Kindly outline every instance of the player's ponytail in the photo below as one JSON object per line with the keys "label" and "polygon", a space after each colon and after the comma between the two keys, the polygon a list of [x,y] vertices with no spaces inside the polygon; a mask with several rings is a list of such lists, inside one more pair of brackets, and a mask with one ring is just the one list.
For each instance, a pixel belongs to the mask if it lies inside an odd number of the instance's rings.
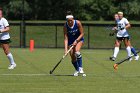
{"label": "player's ponytail", "polygon": [[0,6],[0,11],[2,11],[3,10]]}
{"label": "player's ponytail", "polygon": [[66,13],[66,17],[68,15],[73,15],[71,11],[69,9]]}
{"label": "player's ponytail", "polygon": [[66,12],[66,19],[73,18],[74,18],[74,17],[71,11],[70,10]]}

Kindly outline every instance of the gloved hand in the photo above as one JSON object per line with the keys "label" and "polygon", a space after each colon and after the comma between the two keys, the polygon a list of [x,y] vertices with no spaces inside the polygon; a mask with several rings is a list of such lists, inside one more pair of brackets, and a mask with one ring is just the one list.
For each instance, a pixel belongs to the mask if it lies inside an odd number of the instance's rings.
{"label": "gloved hand", "polygon": [[114,31],[113,33],[109,33],[109,36],[114,36],[115,35]]}

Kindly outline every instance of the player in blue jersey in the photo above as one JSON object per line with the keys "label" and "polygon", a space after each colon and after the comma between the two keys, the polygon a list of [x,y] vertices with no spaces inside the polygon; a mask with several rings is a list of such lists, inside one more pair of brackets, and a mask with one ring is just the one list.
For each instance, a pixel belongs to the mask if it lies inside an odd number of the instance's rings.
{"label": "player in blue jersey", "polygon": [[74,16],[72,15],[71,11],[67,11],[66,18],[67,21],[66,22],[64,26],[64,40],[65,50],[65,54],[68,50],[68,47],[69,49],[72,44],[74,47],[70,52],[71,60],[74,67],[76,71],[75,71],[73,75],[76,76],[78,76],[78,74],[82,74],[84,73],[82,65],[82,56],[80,52],[81,47],[83,46],[84,40],[84,33],[82,25],[80,21],[78,20],[74,20]]}

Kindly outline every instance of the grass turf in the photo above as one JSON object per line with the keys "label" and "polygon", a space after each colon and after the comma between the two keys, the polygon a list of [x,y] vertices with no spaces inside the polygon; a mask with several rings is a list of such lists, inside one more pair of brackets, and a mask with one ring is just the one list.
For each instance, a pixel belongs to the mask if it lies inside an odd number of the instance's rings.
{"label": "grass turf", "polygon": [[[140,88],[140,74],[139,61],[125,62],[124,64],[120,65],[118,71],[114,71],[112,65],[113,67],[114,62],[109,61],[108,58],[112,53],[114,51],[110,50],[82,50],[83,60],[84,69],[87,75],[86,77],[79,76],[77,77],[70,76],[73,72],[74,70],[70,62],[70,57],[68,56],[59,66],[54,73],[54,75],[49,75],[49,72],[62,56],[63,54],[63,49],[35,49],[35,51],[31,52],[30,53],[28,49],[22,49],[15,48],[11,49],[17,64],[17,68],[13,70],[8,70],[7,68],[8,64],[8,60],[1,49],[0,56],[1,54],[0,63],[0,93],[87,93],[120,93],[133,93],[131,92],[137,93],[140,91],[139,86]],[[118,61],[126,57],[126,52],[122,50],[119,55],[117,61]]]}

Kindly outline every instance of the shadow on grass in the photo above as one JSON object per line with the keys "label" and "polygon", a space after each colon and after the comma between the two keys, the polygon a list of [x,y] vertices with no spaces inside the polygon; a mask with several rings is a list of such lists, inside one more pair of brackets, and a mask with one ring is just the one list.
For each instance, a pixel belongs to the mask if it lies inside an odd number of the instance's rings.
{"label": "shadow on grass", "polygon": [[3,68],[5,67],[0,67],[0,69],[8,69],[8,67],[6,68],[7,67]]}
{"label": "shadow on grass", "polygon": [[50,74],[50,76],[74,76],[72,75],[65,75],[55,74],[57,75],[53,74]]}

